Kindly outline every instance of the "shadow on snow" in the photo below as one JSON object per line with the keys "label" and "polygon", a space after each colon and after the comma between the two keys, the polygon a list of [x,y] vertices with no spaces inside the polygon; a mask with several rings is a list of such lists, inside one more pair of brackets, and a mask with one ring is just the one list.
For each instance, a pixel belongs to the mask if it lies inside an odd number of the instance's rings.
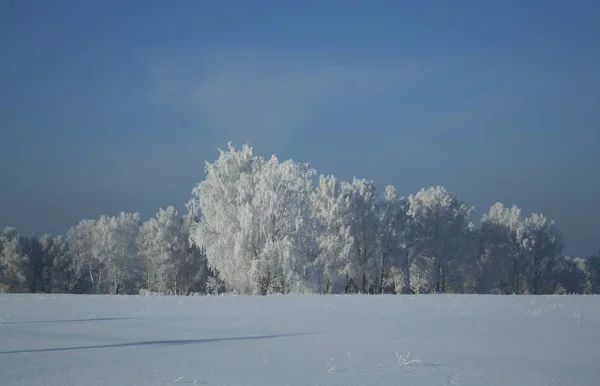
{"label": "shadow on snow", "polygon": [[77,350],[96,349],[109,348],[130,347],[141,346],[164,345],[179,345],[198,344],[227,341],[259,340],[306,335],[301,333],[299,334],[281,334],[243,337],[221,338],[195,339],[191,340],[165,340],[145,341],[121,343],[103,345],[83,346],[37,349],[5,351],[0,351],[0,354],[11,354],[26,353],[49,352],[66,351]]}
{"label": "shadow on snow", "polygon": [[11,325],[32,324],[38,324],[61,323],[73,323],[80,322],[103,321],[126,320],[133,318],[87,318],[85,319],[81,319],[59,320],[37,321],[0,321],[0,325]]}

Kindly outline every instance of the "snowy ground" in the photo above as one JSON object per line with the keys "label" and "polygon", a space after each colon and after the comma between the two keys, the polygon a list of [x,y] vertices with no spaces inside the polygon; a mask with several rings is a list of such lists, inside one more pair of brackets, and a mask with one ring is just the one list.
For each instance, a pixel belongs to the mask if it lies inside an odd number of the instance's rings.
{"label": "snowy ground", "polygon": [[382,296],[175,297],[24,295],[2,295],[0,299],[0,385],[112,385],[155,385],[178,384],[221,385],[448,385],[600,385],[600,296],[462,296],[458,295]]}

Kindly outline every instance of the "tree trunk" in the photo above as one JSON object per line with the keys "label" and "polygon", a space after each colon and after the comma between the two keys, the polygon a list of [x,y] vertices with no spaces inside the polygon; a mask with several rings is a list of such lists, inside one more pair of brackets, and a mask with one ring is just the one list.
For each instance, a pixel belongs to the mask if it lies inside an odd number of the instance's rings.
{"label": "tree trunk", "polygon": [[379,291],[381,295],[382,294],[384,293],[384,289],[385,271],[385,254],[382,254],[381,262],[380,281],[380,287]]}
{"label": "tree trunk", "polygon": [[441,263],[440,266],[440,270],[441,288],[441,292],[444,293],[445,293],[446,289],[446,265],[443,263]]}
{"label": "tree trunk", "polygon": [[440,260],[441,259],[437,258],[435,260],[435,272],[436,278],[435,276],[436,286],[436,293],[440,293],[441,288],[441,265]]}
{"label": "tree trunk", "polygon": [[150,269],[151,271],[150,265],[150,261],[148,261],[147,264],[147,268],[146,272],[147,276],[147,289],[150,291],[152,291],[150,280]]}
{"label": "tree trunk", "polygon": [[403,277],[404,275],[403,281],[403,285],[401,291],[402,294],[409,294],[413,292],[411,288],[410,281],[410,268],[406,267],[403,270]]}
{"label": "tree trunk", "polygon": [[178,295],[178,274],[175,274],[174,279],[174,294],[177,295]]}
{"label": "tree trunk", "polygon": [[401,293],[406,294],[411,294],[415,292],[411,289],[411,285],[410,281],[411,279],[410,272],[411,266],[410,261],[409,254],[408,250],[405,250],[405,254],[404,256],[405,260],[404,262],[404,266],[402,269],[404,277],[404,281],[403,286]]}

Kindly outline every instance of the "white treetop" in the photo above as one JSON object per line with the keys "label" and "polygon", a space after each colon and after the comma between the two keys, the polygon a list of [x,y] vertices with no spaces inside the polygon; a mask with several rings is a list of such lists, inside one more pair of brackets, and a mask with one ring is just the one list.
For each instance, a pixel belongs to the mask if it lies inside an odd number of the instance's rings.
{"label": "white treetop", "polygon": [[268,160],[254,155],[252,147],[245,145],[239,152],[230,143],[227,151],[220,151],[219,159],[206,165],[206,179],[195,187],[190,205],[194,213],[202,213],[199,225],[191,232],[191,240],[197,245],[205,249],[209,267],[215,269],[230,288],[241,293],[287,292],[302,285],[299,281],[308,262],[304,261],[306,247],[314,228],[311,224],[309,200],[311,189],[311,177],[315,172],[306,165],[288,161],[280,163],[275,156]]}

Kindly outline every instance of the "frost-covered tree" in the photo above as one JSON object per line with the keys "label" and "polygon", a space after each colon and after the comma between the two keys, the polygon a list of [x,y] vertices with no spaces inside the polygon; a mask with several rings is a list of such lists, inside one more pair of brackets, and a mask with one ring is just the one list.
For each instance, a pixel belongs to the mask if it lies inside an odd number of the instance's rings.
{"label": "frost-covered tree", "polygon": [[332,176],[321,176],[318,185],[311,196],[312,208],[312,214],[319,230],[317,240],[319,247],[319,256],[318,261],[323,273],[325,291],[330,292],[335,290],[343,277],[344,293],[354,289],[365,293],[370,289],[375,290],[375,286],[380,274],[379,267],[377,234],[378,230],[378,221],[375,209],[376,188],[372,182],[362,179],[355,179],[351,182],[341,182]]}
{"label": "frost-covered tree", "polygon": [[401,207],[394,187],[390,185],[385,188],[384,201],[376,204],[376,212],[378,216],[379,223],[378,230],[378,251],[380,262],[379,261],[380,270],[379,281],[380,285],[379,292],[383,293],[387,277],[386,275],[392,266],[391,261],[398,259],[401,253],[401,243],[400,238],[402,227],[400,220]]}
{"label": "frost-covered tree", "polygon": [[5,227],[0,236],[0,292],[18,292],[27,291],[26,287],[27,279],[27,268],[29,260],[22,248],[21,238],[15,227]]}
{"label": "frost-covered tree", "polygon": [[145,271],[144,280],[146,288],[153,291],[188,294],[193,287],[198,285],[204,272],[204,257],[199,249],[191,245],[189,239],[192,222],[190,217],[184,217],[179,214],[175,207],[169,206],[168,208],[159,210],[156,216],[143,223],[139,236],[140,253],[144,260]]}
{"label": "frost-covered tree", "polygon": [[498,287],[503,293],[521,293],[526,290],[531,293],[551,292],[554,263],[559,257],[562,249],[561,236],[554,222],[548,221],[545,216],[534,213],[530,218],[523,218],[520,209],[515,206],[508,208],[497,202],[482,219],[480,235],[480,252],[476,261],[479,266],[479,279],[477,284],[478,292],[487,293]]}
{"label": "frost-covered tree", "polygon": [[275,292],[286,293],[303,287],[302,273],[309,263],[304,260],[305,245],[310,240],[314,228],[311,223],[309,201],[313,171],[307,165],[288,161],[281,163],[274,156],[268,160],[255,156],[251,147],[246,145],[238,152],[230,142],[228,151],[220,151],[219,157],[215,162],[206,164],[206,179],[195,187],[190,205],[195,213],[202,213],[201,219],[191,234],[192,243],[205,249],[209,267],[215,270],[230,289],[242,293],[265,294]]}
{"label": "frost-covered tree", "polygon": [[379,260],[377,256],[377,242],[378,224],[375,210],[376,188],[372,181],[354,178],[352,182],[342,182],[341,191],[346,207],[346,219],[351,237],[351,246],[350,253],[347,257],[346,265],[344,270],[350,279],[349,283],[355,284],[363,294],[373,290],[379,273]]}
{"label": "frost-covered tree", "polygon": [[473,208],[460,201],[443,187],[438,186],[420,190],[417,194],[409,196],[409,213],[413,220],[416,231],[415,240],[418,244],[419,256],[418,261],[419,267],[428,279],[430,288],[437,292],[442,292],[446,290],[446,278],[450,261],[457,258],[461,249],[464,233],[471,225],[469,218]]}
{"label": "frost-covered tree", "polygon": [[179,293],[187,295],[193,292],[198,292],[205,291],[207,282],[209,278],[214,276],[207,266],[206,255],[204,249],[193,244],[190,239],[192,230],[195,225],[195,218],[193,213],[189,212],[182,216],[182,232],[185,236],[185,242],[182,246],[182,253],[178,260],[178,273]]}
{"label": "frost-covered tree", "polygon": [[205,164],[206,179],[197,185],[192,192],[192,198],[188,204],[190,211],[199,216],[199,222],[194,227],[190,238],[194,245],[205,248],[209,267],[217,271],[226,285],[240,293],[252,293],[256,287],[256,283],[249,278],[250,259],[245,256],[241,256],[243,247],[240,243],[239,236],[241,229],[240,220],[241,208],[251,202],[253,185],[253,174],[257,172],[259,160],[254,156],[252,148],[246,145],[238,152],[230,143],[228,151],[219,150],[219,156],[216,162]]}
{"label": "frost-covered tree", "polygon": [[474,228],[469,219],[474,210],[441,186],[423,189],[407,198],[398,197],[394,186],[387,186],[383,200],[378,201],[374,183],[365,179],[341,181],[332,176],[321,176],[313,189],[314,170],[306,164],[257,156],[248,144],[237,150],[230,142],[214,162],[205,162],[206,179],[195,186],[187,206],[188,214],[182,215],[172,206],[159,210],[155,216],[142,224],[138,213],[122,213],[79,222],[64,236],[24,237],[8,226],[0,235],[0,291],[18,292],[137,293],[142,287],[154,291],[187,294],[194,292],[256,294],[311,292],[329,293],[350,292],[461,292],[518,294],[600,292],[600,255],[584,259],[561,258],[562,236],[556,225],[540,213],[524,218],[520,209],[497,203],[483,216],[480,228]]}
{"label": "frost-covered tree", "polygon": [[341,191],[341,183],[333,176],[320,175],[318,184],[311,195],[312,216],[315,220],[317,229],[316,240],[318,247],[318,254],[317,263],[322,273],[318,279],[319,291],[328,293],[334,292],[340,284],[347,259],[350,253],[351,244],[351,234],[347,219],[347,206]]}
{"label": "frost-covered tree", "polygon": [[310,207],[310,196],[314,171],[305,164],[296,163],[291,160],[280,162],[274,157],[264,162],[255,177],[255,186],[254,195],[250,205],[245,206],[241,220],[242,233],[250,242],[251,251],[254,255],[257,279],[261,281],[261,293],[274,292],[285,293],[304,290],[305,282],[304,272],[311,267],[312,261],[309,251],[312,240],[314,227],[312,222]]}
{"label": "frost-covered tree", "polygon": [[156,215],[143,223],[140,229],[138,240],[140,251],[140,256],[143,259],[145,268],[144,279],[146,290],[164,292],[169,291],[176,293],[177,284],[175,270],[175,254],[181,251],[181,243],[186,241],[181,231],[181,219],[175,207],[170,206],[166,209],[160,208]]}
{"label": "frost-covered tree", "polygon": [[[378,235],[378,246],[380,259],[379,263],[380,271],[380,292],[383,292],[385,283],[390,283],[390,277],[395,291],[403,293],[412,293],[411,284],[411,272],[415,258],[418,254],[414,241],[414,228],[412,218],[409,214],[409,203],[407,199],[397,196],[396,189],[391,185],[386,187],[384,201],[377,204],[376,209],[379,218]],[[399,276],[399,280],[395,281],[395,276]],[[393,275],[396,271],[400,275]]]}
{"label": "frost-covered tree", "polygon": [[524,235],[525,220],[521,215],[521,209],[515,206],[509,208],[500,203],[495,203],[482,218],[479,234],[478,252],[474,256],[473,260],[475,280],[475,293],[490,293],[497,289],[505,293],[521,293],[523,289],[524,272],[526,261],[521,245]]}
{"label": "frost-covered tree", "polygon": [[88,285],[83,287],[83,292],[91,291],[95,293],[109,293],[119,294],[124,291],[129,292],[133,291],[142,275],[137,245],[137,238],[141,221],[138,213],[128,213],[122,212],[116,216],[102,216],[97,220],[83,220],[76,226],[70,229],[67,236],[74,267],[76,278],[88,277]]}
{"label": "frost-covered tree", "polygon": [[100,234],[97,230],[98,224],[98,220],[86,219],[81,221],[67,232],[67,241],[69,245],[70,257],[73,263],[73,269],[76,281],[80,283],[80,292],[102,293],[105,278],[104,263],[104,257],[101,252]]}
{"label": "frost-covered tree", "polygon": [[119,294],[125,292],[130,292],[137,286],[142,275],[137,242],[139,232],[139,228],[141,224],[139,213],[131,213],[121,212],[119,215],[110,217],[103,216],[98,220],[96,231],[98,236],[97,240],[100,244],[100,252],[106,270],[107,278],[110,282],[110,291],[114,294]]}
{"label": "frost-covered tree", "polygon": [[526,268],[527,282],[530,293],[534,294],[538,294],[549,291],[546,286],[551,278],[555,262],[562,252],[563,247],[561,234],[554,222],[549,220],[543,214],[533,213],[530,217],[525,220],[522,242],[522,247],[525,253],[526,259]]}

